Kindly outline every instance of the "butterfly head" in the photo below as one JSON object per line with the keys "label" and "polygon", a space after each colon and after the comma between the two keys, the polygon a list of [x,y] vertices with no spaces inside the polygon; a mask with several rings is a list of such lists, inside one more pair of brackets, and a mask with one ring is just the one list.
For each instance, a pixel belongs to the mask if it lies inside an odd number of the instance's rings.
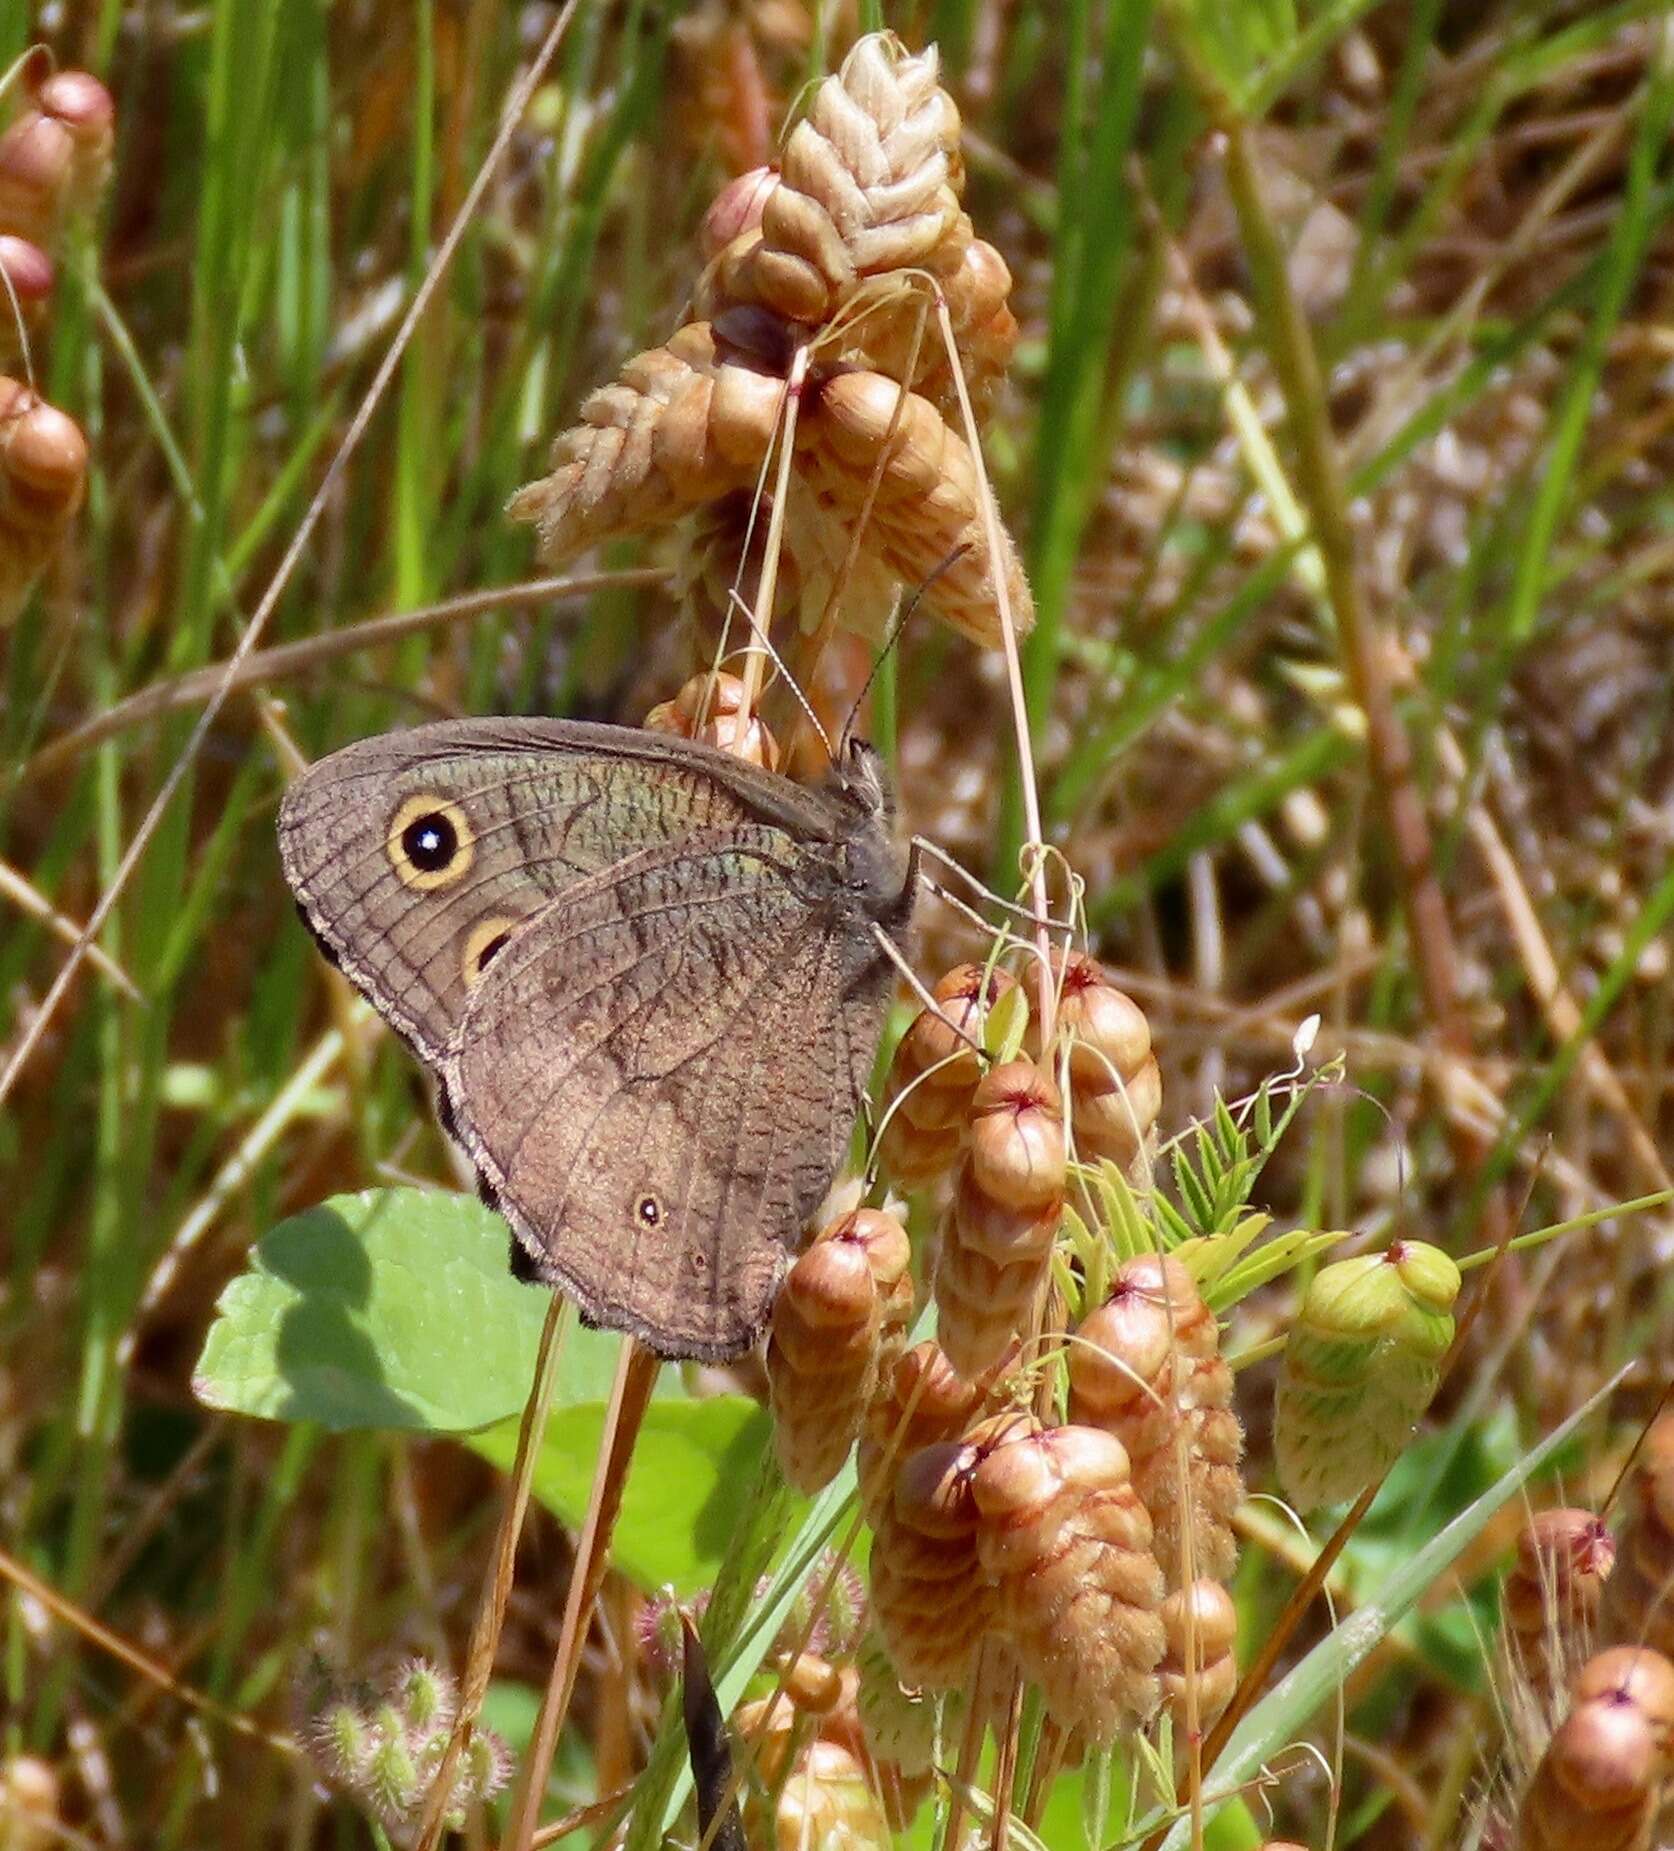
{"label": "butterfly head", "polygon": [[868,743],[851,735],[844,739],[828,777],[831,786],[855,812],[855,825],[846,842],[847,883],[861,898],[865,910],[873,919],[904,930],[911,915],[916,882],[895,828],[896,804],[894,788],[881,755]]}
{"label": "butterfly head", "polygon": [[871,744],[850,733],[841,742],[838,755],[831,768],[830,781],[864,816],[881,818],[886,824],[892,822],[895,814],[894,792],[882,757]]}

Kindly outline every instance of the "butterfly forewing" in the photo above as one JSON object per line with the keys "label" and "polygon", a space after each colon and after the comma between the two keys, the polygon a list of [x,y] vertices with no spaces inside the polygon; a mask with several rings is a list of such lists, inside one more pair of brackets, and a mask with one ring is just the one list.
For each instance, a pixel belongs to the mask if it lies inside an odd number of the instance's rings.
{"label": "butterfly forewing", "polygon": [[471,991],[518,927],[564,888],[638,848],[752,820],[762,802],[795,802],[800,821],[818,826],[820,812],[801,813],[819,796],[688,743],[571,722],[466,721],[444,723],[362,742],[322,760],[292,786],[281,809],[280,840],[284,869],[312,930],[388,1019],[432,1062],[444,1058]]}
{"label": "butterfly forewing", "polygon": [[789,1243],[818,1202],[843,1154],[879,1028],[884,986],[871,947],[859,973],[845,957],[845,938],[790,836],[769,827],[749,827],[640,853],[568,892],[509,950],[472,999],[447,1076],[453,1112],[468,1150],[541,1269],[568,1287],[593,1319],[632,1330],[663,1353],[735,1355],[760,1331]]}

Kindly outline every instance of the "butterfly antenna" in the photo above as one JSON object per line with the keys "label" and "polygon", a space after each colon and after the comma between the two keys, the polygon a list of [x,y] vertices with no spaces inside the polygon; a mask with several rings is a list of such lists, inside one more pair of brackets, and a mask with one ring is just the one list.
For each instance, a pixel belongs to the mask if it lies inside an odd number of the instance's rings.
{"label": "butterfly antenna", "polygon": [[729,591],[729,600],[743,615],[757,641],[773,663],[778,673],[792,693],[824,745],[829,759],[835,757],[832,743],[811,703],[790,672],[763,624],[758,620],[736,586]]}
{"label": "butterfly antenna", "polygon": [[905,626],[926,594],[971,549],[970,543],[962,543],[950,551],[921,583],[916,586],[905,606],[889,627],[869,673],[852,705],[839,738],[840,746],[848,738],[859,710],[889,654],[895,646]]}

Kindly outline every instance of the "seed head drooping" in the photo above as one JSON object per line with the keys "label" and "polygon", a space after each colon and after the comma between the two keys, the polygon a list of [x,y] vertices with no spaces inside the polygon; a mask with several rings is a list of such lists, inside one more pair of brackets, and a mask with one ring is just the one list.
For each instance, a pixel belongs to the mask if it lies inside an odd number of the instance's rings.
{"label": "seed head drooping", "polygon": [[809,1493],[833,1479],[855,1441],[875,1389],[886,1332],[898,1339],[911,1317],[913,1297],[908,1236],[897,1217],[871,1208],[848,1213],[826,1227],[788,1272],[774,1305],[767,1363],[778,1457],[789,1483]]}
{"label": "seed head drooping", "polygon": [[646,716],[645,728],[703,741],[770,770],[777,768],[779,754],[776,739],[757,714],[745,714],[743,684],[735,675],[700,673],[689,678],[674,699],[655,705]]}
{"label": "seed head drooping", "polygon": [[1238,1551],[1230,1521],[1242,1497],[1242,1426],[1232,1407],[1232,1373],[1220,1354],[1218,1325],[1185,1266],[1171,1256],[1141,1255],[1120,1267],[1106,1302],[1085,1318],[1069,1348],[1070,1418],[1100,1427],[1123,1441],[1131,1463],[1134,1486],[1155,1524],[1157,1554],[1170,1589],[1181,1586],[1188,1512],[1194,1574],[1224,1582],[1232,1576]]}
{"label": "seed head drooping", "polygon": [[962,1378],[938,1343],[928,1338],[891,1361],[880,1373],[879,1387],[868,1408],[858,1448],[857,1467],[862,1507],[875,1526],[905,1461],[922,1447],[959,1437],[984,1410],[995,1381],[1004,1371],[1007,1359],[975,1381]]}
{"label": "seed head drooping", "polygon": [[1107,1158],[1125,1171],[1133,1170],[1146,1149],[1162,1103],[1161,1072],[1152,1050],[1149,1022],[1137,1004],[1109,981],[1097,959],[1073,951],[1058,964],[1059,1002],[1049,1068],[1057,1078],[1068,1068],[1069,1110],[1075,1153],[1083,1162]]}
{"label": "seed head drooping", "polygon": [[1057,1723],[1102,1744],[1150,1715],[1160,1698],[1156,1672],[1165,1652],[1162,1575],[1151,1549],[1151,1523],[1130,1482],[1126,1455],[1119,1441],[1096,1429],[1075,1425],[1043,1429],[1031,1417],[997,1416],[974,1430],[968,1443],[982,1454],[971,1481],[979,1516],[978,1556],[996,1588],[995,1616],[1027,1676],[1040,1686],[1048,1712]]}
{"label": "seed head drooping", "polygon": [[962,1147],[975,1088],[982,1073],[981,1059],[970,1043],[981,1045],[989,1012],[1018,986],[1006,970],[965,963],[947,972],[931,992],[938,1008],[921,1010],[895,1048],[885,1092],[890,1114],[883,1136],[882,1153],[885,1168],[904,1190],[918,1189],[952,1168]]}
{"label": "seed head drooping", "polygon": [[1674,1760],[1674,1664],[1648,1648],[1616,1647],[1599,1654],[1586,1664],[1573,1685],[1570,1713],[1553,1735],[1534,1773],[1519,1812],[1520,1851],[1643,1851]]}
{"label": "seed head drooping", "polygon": [[982,1636],[990,1629],[992,1593],[977,1552],[978,1510],[972,1495],[971,1478],[982,1457],[977,1448],[956,1440],[927,1445],[909,1456],[895,1479],[892,1494],[875,1519],[870,1565],[873,1613],[901,1682],[932,1690],[954,1690],[967,1682]]}
{"label": "seed head drooping", "polygon": [[1557,1508],[1535,1514],[1518,1534],[1516,1559],[1501,1591],[1505,1645],[1513,1667],[1543,1697],[1566,1679],[1569,1671],[1584,1659],[1596,1634],[1600,1608],[1616,1557],[1616,1546],[1608,1528],[1597,1514],[1583,1509]]}
{"label": "seed head drooping", "polygon": [[1452,1307],[1461,1285],[1458,1268],[1447,1255],[1423,1242],[1397,1241],[1385,1253],[1364,1255],[1327,1266],[1316,1273],[1288,1335],[1277,1399],[1275,1445],[1280,1482],[1286,1496],[1302,1511],[1354,1498],[1397,1459],[1439,1384],[1441,1361],[1454,1337]]}
{"label": "seed head drooping", "polygon": [[935,1276],[941,1342],[954,1366],[969,1377],[994,1364],[1026,1324],[1045,1282],[1062,1213],[1067,1170],[1061,1102],[1054,1082],[1030,1062],[1019,1060],[993,1067],[979,1082],[970,1100],[968,1149],[958,1171]]}

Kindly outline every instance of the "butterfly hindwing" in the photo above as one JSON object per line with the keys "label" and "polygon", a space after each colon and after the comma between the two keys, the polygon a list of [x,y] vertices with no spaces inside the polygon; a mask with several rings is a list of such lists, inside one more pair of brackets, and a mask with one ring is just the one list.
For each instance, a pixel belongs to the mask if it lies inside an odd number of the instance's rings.
{"label": "butterfly hindwing", "polygon": [[804,881],[799,846],[781,831],[755,826],[640,853],[565,893],[512,948],[472,999],[447,1079],[465,1145],[543,1272],[565,1285],[594,1320],[633,1331],[662,1353],[736,1355],[761,1329],[790,1244],[816,1206],[843,1157],[881,1022],[885,982],[874,947],[857,970],[851,940]]}

